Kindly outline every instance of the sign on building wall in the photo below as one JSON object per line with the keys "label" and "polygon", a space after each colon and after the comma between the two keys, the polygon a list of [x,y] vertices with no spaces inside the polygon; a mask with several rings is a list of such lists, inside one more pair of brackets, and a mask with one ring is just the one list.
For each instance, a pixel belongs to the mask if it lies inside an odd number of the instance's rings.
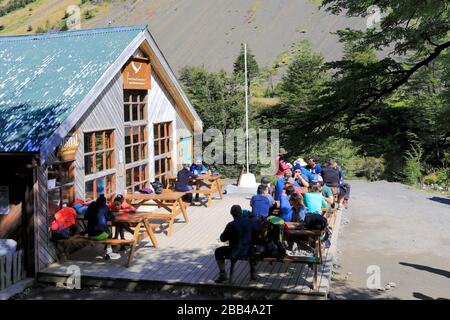
{"label": "sign on building wall", "polygon": [[9,203],[9,187],[7,186],[0,186],[0,215],[4,215],[8,214],[10,210]]}
{"label": "sign on building wall", "polygon": [[75,131],[71,136],[67,137],[64,141],[62,148],[59,150],[58,155],[62,160],[67,161],[71,161],[75,160],[76,154],[77,151],[80,144],[80,140],[79,138],[78,131]]}
{"label": "sign on building wall", "polygon": [[128,62],[125,67],[123,73],[124,90],[147,90],[151,88],[151,68],[149,59],[140,57],[132,57]]}

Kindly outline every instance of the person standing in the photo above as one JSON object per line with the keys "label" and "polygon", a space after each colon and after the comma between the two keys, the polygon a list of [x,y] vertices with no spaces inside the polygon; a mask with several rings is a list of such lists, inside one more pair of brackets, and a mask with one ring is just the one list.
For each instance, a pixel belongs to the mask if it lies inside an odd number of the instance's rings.
{"label": "person standing", "polygon": [[275,166],[277,169],[275,170],[277,170],[275,174],[276,177],[280,178],[284,176],[286,170],[290,170],[292,167],[292,165],[286,161],[285,156],[287,155],[287,151],[283,148],[280,148],[278,156],[275,159]]}

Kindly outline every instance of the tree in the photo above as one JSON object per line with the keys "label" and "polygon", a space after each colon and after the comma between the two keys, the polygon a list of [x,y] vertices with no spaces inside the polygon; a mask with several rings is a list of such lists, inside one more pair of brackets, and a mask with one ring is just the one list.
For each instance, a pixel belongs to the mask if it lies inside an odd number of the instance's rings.
{"label": "tree", "polygon": [[[250,50],[247,45],[247,58],[248,80],[250,84],[251,80],[258,76],[259,72],[259,67],[254,55],[253,56],[251,49]],[[241,45],[241,48],[240,53],[235,62],[233,71],[235,76],[242,76],[243,78],[245,71],[245,52],[244,45]]]}
{"label": "tree", "polygon": [[340,60],[329,64],[330,70],[335,70],[334,81],[323,103],[322,116],[318,119],[321,123],[328,124],[329,120],[338,118],[345,123],[345,129],[349,130],[359,114],[364,111],[374,107],[409,81],[411,77],[438,57],[450,46],[449,32],[450,28],[449,13],[449,4],[447,0],[388,0],[384,1],[372,0],[359,1],[347,0],[324,0],[322,6],[334,14],[338,14],[345,10],[348,16],[357,16],[366,17],[372,6],[376,5],[385,13],[379,28],[369,28],[365,31],[348,29],[339,31],[340,41],[348,44],[352,44],[354,51],[364,52],[368,50],[384,51],[384,58],[371,60],[364,63],[347,56]]}
{"label": "tree", "polygon": [[204,129],[215,128],[224,133],[229,129],[238,128],[243,126],[244,122],[243,112],[244,108],[244,92],[241,84],[238,78],[228,74],[224,71],[215,72],[209,72],[202,67],[198,67],[186,66],[180,70],[180,80],[190,100],[204,122]]}

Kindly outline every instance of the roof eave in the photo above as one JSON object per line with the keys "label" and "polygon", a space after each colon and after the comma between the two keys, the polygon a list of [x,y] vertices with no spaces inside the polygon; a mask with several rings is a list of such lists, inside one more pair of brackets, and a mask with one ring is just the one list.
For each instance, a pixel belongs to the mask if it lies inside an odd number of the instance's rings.
{"label": "roof eave", "polygon": [[120,55],[109,67],[79,104],[75,108],[65,121],[60,126],[41,146],[40,151],[40,155],[42,162],[45,162],[48,156],[53,153],[55,149],[59,146],[64,139],[76,125],[77,123],[88,110],[98,97],[106,88],[116,75],[119,70],[125,65],[129,58],[146,38],[144,30],[137,35]]}

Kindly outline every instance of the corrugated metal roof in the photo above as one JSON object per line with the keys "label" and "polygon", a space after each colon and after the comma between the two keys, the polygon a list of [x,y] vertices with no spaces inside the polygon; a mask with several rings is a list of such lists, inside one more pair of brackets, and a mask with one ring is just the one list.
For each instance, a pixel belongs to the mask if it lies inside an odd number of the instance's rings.
{"label": "corrugated metal roof", "polygon": [[0,152],[38,152],[41,146],[63,122],[92,88],[108,68],[120,55],[135,37],[144,30],[146,26],[125,27],[83,30],[39,35],[23,36],[0,37]]}

